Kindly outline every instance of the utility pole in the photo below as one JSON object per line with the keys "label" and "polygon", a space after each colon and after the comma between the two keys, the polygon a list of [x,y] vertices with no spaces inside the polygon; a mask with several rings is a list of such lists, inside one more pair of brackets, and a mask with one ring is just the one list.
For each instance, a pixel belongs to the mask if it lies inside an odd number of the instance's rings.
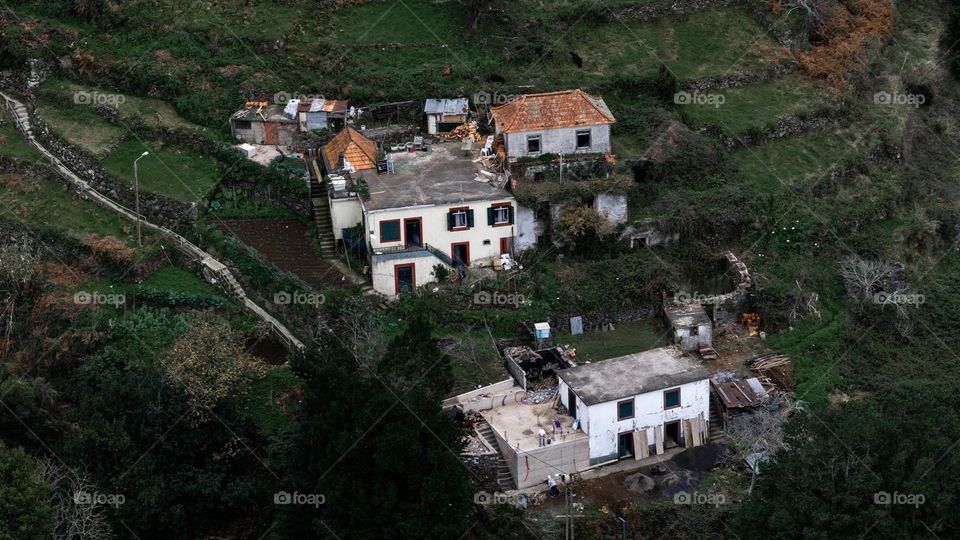
{"label": "utility pole", "polygon": [[138,247],[142,247],[141,228],[141,217],[139,203],[139,193],[138,170],[138,161],[149,154],[149,151],[145,151],[137,158],[136,158],[133,164],[134,168],[135,192],[135,204],[137,237]]}

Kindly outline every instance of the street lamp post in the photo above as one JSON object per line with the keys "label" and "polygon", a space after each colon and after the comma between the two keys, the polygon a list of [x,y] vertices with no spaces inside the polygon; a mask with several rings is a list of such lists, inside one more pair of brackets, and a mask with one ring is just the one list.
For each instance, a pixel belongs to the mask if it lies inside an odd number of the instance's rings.
{"label": "street lamp post", "polygon": [[134,168],[135,190],[135,202],[136,222],[138,246],[142,247],[141,230],[141,217],[139,203],[139,193],[138,170],[138,161],[149,154],[149,151],[145,151],[137,158],[136,158],[133,164]]}

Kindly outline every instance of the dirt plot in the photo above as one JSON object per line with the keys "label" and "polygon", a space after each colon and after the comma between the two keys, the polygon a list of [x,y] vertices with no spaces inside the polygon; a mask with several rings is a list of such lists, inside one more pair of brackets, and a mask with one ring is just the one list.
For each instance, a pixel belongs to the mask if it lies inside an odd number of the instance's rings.
{"label": "dirt plot", "polygon": [[226,234],[235,236],[248,245],[256,249],[280,269],[295,274],[316,289],[351,286],[352,282],[315,251],[312,245],[312,237],[307,227],[298,221],[289,219],[229,219],[216,221],[218,228]]}

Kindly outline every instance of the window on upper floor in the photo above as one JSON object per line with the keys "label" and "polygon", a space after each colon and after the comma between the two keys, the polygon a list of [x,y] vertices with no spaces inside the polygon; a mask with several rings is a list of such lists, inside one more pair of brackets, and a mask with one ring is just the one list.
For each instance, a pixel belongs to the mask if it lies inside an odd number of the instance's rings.
{"label": "window on upper floor", "polygon": [[449,210],[447,217],[448,230],[463,229],[474,227],[474,211],[468,208],[454,208]]}
{"label": "window on upper floor", "polygon": [[663,392],[664,398],[664,409],[676,408],[680,406],[680,388],[675,389],[667,390]]}
{"label": "window on upper floor", "polygon": [[589,149],[591,148],[591,130],[577,130],[576,133],[576,147],[578,150]]}
{"label": "window on upper floor", "polygon": [[633,399],[617,402],[617,408],[618,420],[630,419],[634,417],[634,403]]}
{"label": "window on upper floor", "polygon": [[400,220],[386,220],[380,222],[380,242],[393,242],[400,241]]}
{"label": "window on upper floor", "polygon": [[514,211],[512,205],[508,204],[501,204],[499,205],[495,205],[488,208],[488,224],[491,226],[499,226],[508,225],[514,223]]}

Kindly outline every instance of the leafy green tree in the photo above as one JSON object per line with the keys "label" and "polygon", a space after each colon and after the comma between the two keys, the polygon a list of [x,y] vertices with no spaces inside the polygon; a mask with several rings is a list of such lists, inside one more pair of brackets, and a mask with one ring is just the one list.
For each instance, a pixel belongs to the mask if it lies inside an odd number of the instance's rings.
{"label": "leafy green tree", "polygon": [[884,396],[854,400],[837,409],[826,408],[802,415],[788,424],[788,439],[791,449],[779,452],[773,461],[762,467],[762,474],[751,497],[738,510],[732,526],[740,538],[834,538],[871,537],[881,538],[956,537],[960,528],[955,511],[960,500],[960,455],[955,452],[960,435],[960,419],[955,412],[960,404],[960,386],[907,383]]}
{"label": "leafy green tree", "polygon": [[70,418],[75,429],[66,433],[58,448],[58,454],[70,464],[82,464],[101,493],[123,495],[124,503],[110,510],[110,517],[121,522],[138,537],[189,538],[219,529],[248,512],[260,493],[264,475],[269,473],[250,449],[254,447],[245,434],[245,422],[230,408],[222,404],[208,411],[214,419],[197,430],[190,421],[194,413],[189,396],[177,387],[171,386],[157,367],[130,360],[122,347],[115,345],[88,360],[70,382],[70,397],[78,403]]}
{"label": "leafy green tree", "polygon": [[274,529],[277,538],[288,539],[313,537],[366,539],[395,538],[443,539],[460,537],[471,527],[472,495],[466,469],[459,459],[463,433],[440,408],[440,400],[449,388],[449,361],[438,348],[425,316],[414,316],[407,330],[391,342],[382,362],[369,369],[360,368],[345,346],[332,336],[325,336],[317,349],[294,362],[294,367],[307,381],[299,422],[274,443],[272,455],[285,476],[279,489],[288,493],[323,495],[323,505],[279,504]]}
{"label": "leafy green tree", "polygon": [[0,540],[45,540],[51,537],[53,524],[48,504],[51,488],[41,480],[37,463],[20,448],[8,448],[0,441]]}

